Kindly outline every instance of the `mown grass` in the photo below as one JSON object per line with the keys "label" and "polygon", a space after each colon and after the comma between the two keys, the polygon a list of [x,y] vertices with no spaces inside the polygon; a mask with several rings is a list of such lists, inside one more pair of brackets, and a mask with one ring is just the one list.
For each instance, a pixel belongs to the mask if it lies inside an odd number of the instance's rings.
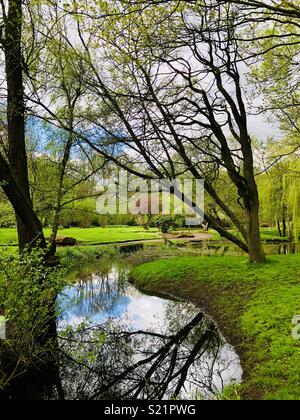
{"label": "mown grass", "polygon": [[17,237],[17,232],[16,228],[0,228],[0,244],[3,245],[17,245],[18,240]]}
{"label": "mown grass", "polygon": [[[108,244],[118,242],[125,242],[129,241],[159,239],[161,235],[158,229],[152,228],[147,231],[138,226],[134,227],[126,226],[111,226],[107,227],[87,228],[78,228],[60,229],[58,235],[62,237],[74,237],[79,243],[92,245],[95,244]],[[17,246],[17,232],[16,228],[0,228],[0,245]],[[281,238],[275,229],[267,228],[261,228],[262,239],[266,241],[286,241],[288,238]],[[223,238],[215,231],[211,229],[208,232],[211,240],[217,241]],[[46,237],[50,237],[50,229],[45,229],[44,232]],[[193,230],[188,230],[188,232],[193,233]]]}
{"label": "mown grass", "polygon": [[[64,237],[72,237],[82,244],[97,244],[106,243],[123,242],[137,240],[143,240],[159,238],[160,236],[159,231],[156,229],[145,230],[141,227],[132,227],[126,226],[116,227],[110,227],[100,228],[102,227],[82,229],[84,228],[78,228],[60,229],[58,235]],[[15,228],[6,229],[2,228],[0,231],[0,245],[17,245],[17,232]],[[46,238],[50,236],[50,229],[45,229]]]}
{"label": "mown grass", "polygon": [[264,265],[250,265],[245,257],[187,257],[156,261],[136,267],[131,274],[131,280],[139,287],[149,292],[164,292],[191,300],[209,312],[217,321],[228,340],[234,344],[242,360],[244,371],[244,382],[241,388],[243,399],[288,400],[300,400],[300,342],[292,338],[292,319],[300,313],[300,255],[288,255],[268,257],[268,263]]}

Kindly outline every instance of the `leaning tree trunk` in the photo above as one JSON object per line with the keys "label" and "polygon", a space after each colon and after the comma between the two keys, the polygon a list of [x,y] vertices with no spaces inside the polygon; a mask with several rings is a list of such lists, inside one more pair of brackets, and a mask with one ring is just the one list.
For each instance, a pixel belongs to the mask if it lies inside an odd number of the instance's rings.
{"label": "leaning tree trunk", "polygon": [[42,248],[46,248],[46,242],[44,237],[43,232],[42,226],[34,211],[30,202],[26,198],[16,183],[14,178],[11,173],[9,166],[4,158],[0,152],[0,183],[2,188],[8,199],[12,205],[18,218],[26,228],[30,235],[28,244],[31,244],[32,247],[39,246]]}
{"label": "leaning tree trunk", "polygon": [[[21,47],[22,21],[22,0],[9,0],[8,5],[8,13],[5,22],[5,59],[7,87],[7,116],[9,155],[8,153],[10,170],[16,183],[21,191],[25,199],[30,203],[30,194],[28,172],[27,159],[25,143],[25,111],[24,98],[23,75],[23,61]],[[34,240],[36,233],[31,230],[25,223],[17,212],[16,216],[18,231],[19,247],[21,251]]]}

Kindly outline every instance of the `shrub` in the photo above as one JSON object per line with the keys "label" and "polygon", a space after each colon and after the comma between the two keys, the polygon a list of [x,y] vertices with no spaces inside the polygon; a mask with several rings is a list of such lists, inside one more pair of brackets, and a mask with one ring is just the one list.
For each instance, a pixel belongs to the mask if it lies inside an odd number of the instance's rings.
{"label": "shrub", "polygon": [[[60,268],[47,268],[44,264],[44,253],[39,250],[26,254],[21,257],[4,253],[0,259],[0,315],[4,315],[7,320],[7,340],[0,340],[0,391],[4,383],[7,387],[11,381],[23,374],[34,365],[46,359],[47,349],[41,343],[45,344],[44,340],[47,335],[49,328],[56,320],[56,316],[54,304],[57,295],[64,285],[65,279],[64,271]],[[50,339],[47,344],[52,345]]]}
{"label": "shrub", "polygon": [[163,233],[167,233],[171,229],[182,229],[185,225],[185,219],[183,216],[179,215],[174,216],[168,215],[164,215],[166,216],[159,216],[156,220],[155,224],[162,232]]}

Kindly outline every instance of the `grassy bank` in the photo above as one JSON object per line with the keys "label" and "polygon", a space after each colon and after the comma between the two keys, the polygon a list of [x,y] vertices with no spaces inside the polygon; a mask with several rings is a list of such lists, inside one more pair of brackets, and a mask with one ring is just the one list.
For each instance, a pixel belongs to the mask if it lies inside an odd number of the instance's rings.
{"label": "grassy bank", "polygon": [[192,301],[211,314],[218,323],[225,336],[235,347],[241,358],[244,370],[244,382],[241,389],[243,399],[259,399],[300,400],[300,342],[292,338],[292,318],[300,313],[300,255],[270,257],[266,265],[258,266],[250,265],[245,257],[193,257],[175,258],[148,263],[135,268],[131,275],[131,280],[139,287],[149,292],[163,292],[172,294]]}

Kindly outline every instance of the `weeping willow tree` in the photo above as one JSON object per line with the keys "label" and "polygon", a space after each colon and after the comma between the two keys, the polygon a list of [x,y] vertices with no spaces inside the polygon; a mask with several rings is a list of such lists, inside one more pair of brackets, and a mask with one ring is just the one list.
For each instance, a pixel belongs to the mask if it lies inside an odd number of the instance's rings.
{"label": "weeping willow tree", "polygon": [[300,191],[299,187],[300,175],[300,158],[282,162],[272,168],[266,173],[260,176],[257,181],[261,203],[260,213],[262,221],[276,226],[278,230],[279,235],[284,237],[287,236],[294,241],[298,241],[300,232]]}
{"label": "weeping willow tree", "polygon": [[261,200],[260,213],[261,221],[269,225],[276,225],[280,236],[286,236],[286,200],[284,196],[285,195],[283,185],[284,171],[281,167],[275,166],[266,173],[258,177],[257,181],[258,185],[260,198]]}
{"label": "weeping willow tree", "polygon": [[296,241],[300,240],[299,239],[300,227],[300,192],[299,188],[300,174],[300,161],[299,159],[295,161],[289,162],[286,174],[284,175],[283,186],[286,196],[287,209],[290,219],[290,237]]}

